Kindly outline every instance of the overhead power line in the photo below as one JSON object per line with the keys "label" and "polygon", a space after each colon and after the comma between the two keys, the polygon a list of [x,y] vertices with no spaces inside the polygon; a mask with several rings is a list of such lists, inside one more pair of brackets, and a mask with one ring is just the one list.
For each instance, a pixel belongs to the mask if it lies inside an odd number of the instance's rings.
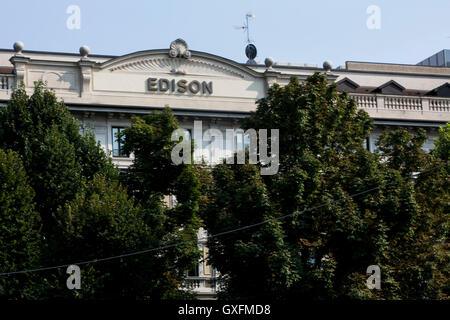
{"label": "overhead power line", "polygon": [[[198,242],[198,238],[179,242],[162,246],[133,252],[119,255],[78,262],[40,268],[10,272],[0,273],[0,276],[4,276],[20,274],[50,270],[54,269],[65,268],[71,265],[82,265],[112,260],[134,256],[171,248],[189,243]],[[269,219],[256,223],[237,228],[204,237],[207,239],[214,238],[228,234],[248,229],[268,223],[272,221],[278,221],[299,214],[314,210],[351,198],[363,195],[390,185],[397,183],[400,180],[394,180],[390,182],[361,192],[356,193],[346,197],[344,196],[338,199],[326,202],[322,204],[302,210],[302,211],[289,214],[274,218]],[[410,178],[414,178],[422,174],[427,173],[439,168],[447,166],[449,162],[443,164],[414,174],[408,177]]]}

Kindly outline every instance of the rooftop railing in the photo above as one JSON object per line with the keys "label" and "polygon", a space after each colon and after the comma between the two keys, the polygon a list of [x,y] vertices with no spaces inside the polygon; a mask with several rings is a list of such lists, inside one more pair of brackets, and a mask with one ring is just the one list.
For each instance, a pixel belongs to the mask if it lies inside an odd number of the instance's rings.
{"label": "rooftop railing", "polygon": [[9,90],[13,88],[14,75],[0,75],[0,90]]}
{"label": "rooftop railing", "polygon": [[357,101],[359,107],[365,109],[377,109],[399,111],[434,112],[450,112],[450,98],[425,97],[405,96],[384,95],[364,94],[355,94],[353,93],[349,96]]}

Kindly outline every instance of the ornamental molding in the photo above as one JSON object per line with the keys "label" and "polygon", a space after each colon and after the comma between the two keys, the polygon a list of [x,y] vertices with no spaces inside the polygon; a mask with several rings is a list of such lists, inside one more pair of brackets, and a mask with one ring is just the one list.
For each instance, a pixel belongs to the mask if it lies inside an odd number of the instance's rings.
{"label": "ornamental molding", "polygon": [[191,58],[188,60],[184,58],[173,58],[161,56],[160,57],[144,58],[138,58],[124,62],[110,67],[106,69],[111,72],[123,71],[136,72],[170,73],[177,75],[185,75],[190,74],[194,75],[217,76],[227,76],[232,77],[245,78],[245,74],[238,69],[222,64],[215,63],[205,60],[197,58]]}
{"label": "ornamental molding", "polygon": [[170,43],[169,57],[173,58],[177,58],[176,57],[189,59],[191,57],[191,53],[188,49],[188,47],[187,42],[180,38]]}
{"label": "ornamental molding", "polygon": [[177,75],[188,75],[186,74],[213,76],[224,76],[242,78],[263,78],[263,74],[236,62],[222,57],[207,53],[195,51],[189,51],[187,42],[180,38],[171,43],[169,49],[161,49],[141,51],[114,58],[99,64],[95,64],[94,68],[98,70],[106,70],[112,72],[120,71],[143,72],[165,73]]}

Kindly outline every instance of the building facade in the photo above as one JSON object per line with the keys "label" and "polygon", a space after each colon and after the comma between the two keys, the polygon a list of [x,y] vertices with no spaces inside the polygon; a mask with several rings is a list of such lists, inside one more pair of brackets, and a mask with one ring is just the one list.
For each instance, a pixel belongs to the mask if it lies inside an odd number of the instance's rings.
{"label": "building facade", "polygon": [[[267,89],[275,83],[286,85],[292,75],[302,81],[315,72],[325,73],[329,80],[337,83],[339,90],[346,90],[371,117],[374,121],[374,129],[367,142],[367,147],[373,152],[378,136],[385,130],[401,127],[412,129],[422,128],[427,131],[428,139],[424,148],[431,149],[439,127],[450,121],[450,68],[432,66],[358,62],[347,62],[345,66],[333,69],[330,63],[324,63],[324,67],[276,63],[268,57],[263,64],[243,64],[212,54],[190,50],[186,42],[180,38],[171,43],[169,48],[141,51],[119,56],[89,55],[89,47],[80,47],[80,54],[28,51],[24,51],[22,42],[14,43],[14,50],[0,49],[0,105],[6,104],[15,86],[23,81],[28,94],[32,93],[35,81],[42,80],[62,99],[80,123],[80,133],[93,129],[97,139],[119,168],[127,168],[132,162],[132,157],[124,153],[115,135],[129,125],[132,116],[143,115],[169,105],[178,119],[181,127],[192,133],[195,120],[201,120],[204,133],[213,128],[222,132],[225,138],[225,129],[239,129],[241,121],[256,109],[256,101],[267,94]],[[199,264],[199,268],[187,276],[187,284],[205,298],[214,297],[216,290],[215,272],[204,259]],[[231,154],[239,143],[218,145],[204,140],[203,144],[204,156],[214,158],[215,149],[220,148],[224,155]],[[199,247],[207,257],[205,230],[199,230]]]}

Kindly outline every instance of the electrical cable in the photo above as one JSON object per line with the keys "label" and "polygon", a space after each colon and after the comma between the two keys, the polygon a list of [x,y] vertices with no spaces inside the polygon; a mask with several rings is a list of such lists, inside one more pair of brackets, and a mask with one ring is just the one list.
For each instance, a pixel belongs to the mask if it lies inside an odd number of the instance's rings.
{"label": "electrical cable", "polygon": [[[166,245],[133,252],[104,258],[93,259],[91,260],[65,264],[54,266],[32,269],[12,272],[0,273],[0,276],[4,276],[27,273],[63,268],[73,265],[82,265],[106,261],[128,257],[138,255],[170,248],[193,242],[198,243],[198,239],[193,239]],[[395,180],[390,182],[349,196],[334,200],[312,207],[302,210],[302,211],[289,214],[274,218],[269,219],[253,224],[233,229],[204,237],[203,239],[209,239],[248,229],[265,224],[272,221],[278,221],[292,216],[310,211],[351,198],[370,193],[371,192],[396,183],[400,180]],[[449,162],[411,175],[409,178],[414,178],[422,174],[427,173],[439,168],[447,166]]]}

